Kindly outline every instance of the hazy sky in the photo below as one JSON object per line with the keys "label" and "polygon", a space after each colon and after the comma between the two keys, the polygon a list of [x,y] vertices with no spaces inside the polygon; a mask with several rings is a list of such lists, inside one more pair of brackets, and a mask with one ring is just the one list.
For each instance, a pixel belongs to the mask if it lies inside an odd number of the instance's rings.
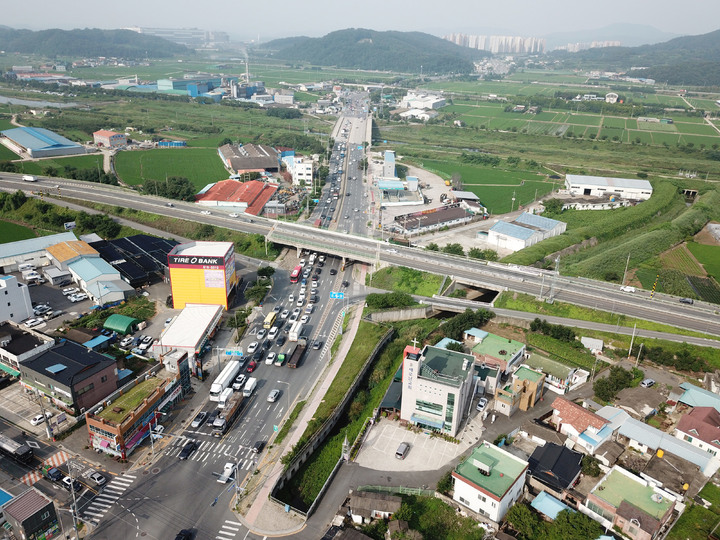
{"label": "hazy sky", "polygon": [[538,36],[550,33],[599,28],[614,23],[646,24],[673,34],[701,34],[720,28],[720,0],[686,0],[679,2],[668,0],[626,0],[618,2],[590,2],[582,0],[404,0],[366,0],[354,2],[335,2],[328,0],[291,1],[286,0],[264,1],[233,0],[206,3],[196,0],[123,0],[116,2],[77,0],[63,2],[55,0],[33,0],[29,2],[13,2],[5,0],[0,11],[0,23],[15,28],[43,29],[50,28],[119,28],[129,26],[196,28],[227,31],[233,38],[254,39],[259,34],[262,42],[277,37],[304,35],[320,36],[332,31],[352,27],[360,27],[381,30],[423,31],[438,35],[455,31],[470,33],[503,33]]}

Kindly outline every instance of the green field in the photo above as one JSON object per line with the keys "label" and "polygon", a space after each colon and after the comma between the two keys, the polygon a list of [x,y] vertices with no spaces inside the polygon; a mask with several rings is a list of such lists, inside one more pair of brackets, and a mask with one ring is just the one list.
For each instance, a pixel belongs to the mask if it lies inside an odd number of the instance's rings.
{"label": "green field", "polygon": [[50,167],[57,169],[59,176],[63,176],[64,167],[70,167],[81,170],[84,169],[98,169],[103,172],[103,156],[100,154],[93,154],[93,155],[58,157],[36,161],[28,161],[22,162],[23,173],[42,175],[47,168]]}
{"label": "green field", "polygon": [[115,167],[122,182],[131,185],[142,184],[146,179],[163,180],[172,176],[186,177],[199,189],[211,183],[228,178],[229,174],[222,164],[216,148],[180,148],[176,149],[156,149],[141,151],[135,151],[119,152],[116,156]]}
{"label": "green field", "polygon": [[20,157],[9,149],[3,145],[0,145],[0,161],[16,160]]}
{"label": "green field", "polygon": [[10,118],[0,118],[0,130],[5,130],[14,128],[15,126],[11,123]]}
{"label": "green field", "polygon": [[687,246],[689,250],[693,255],[703,266],[706,272],[710,275],[714,277],[716,281],[720,283],[720,246],[713,246],[701,244],[694,242],[688,242]]}
{"label": "green field", "polygon": [[7,242],[11,242],[33,238],[36,236],[30,228],[12,223],[3,221],[0,221],[0,242],[4,243]]}

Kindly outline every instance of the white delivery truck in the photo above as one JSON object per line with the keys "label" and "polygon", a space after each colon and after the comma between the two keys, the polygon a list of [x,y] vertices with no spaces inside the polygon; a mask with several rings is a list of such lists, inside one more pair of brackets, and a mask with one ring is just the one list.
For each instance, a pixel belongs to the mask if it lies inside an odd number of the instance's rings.
{"label": "white delivery truck", "polygon": [[243,396],[246,397],[250,397],[254,391],[257,385],[257,379],[254,377],[250,377],[245,384],[243,391]]}
{"label": "white delivery truck", "polygon": [[37,177],[36,177],[32,175],[23,175],[23,180],[27,182],[37,182]]}
{"label": "white delivery truck", "polygon": [[233,391],[232,387],[227,387],[229,388],[224,389],[219,397],[218,406],[216,406],[220,409],[224,409],[227,405],[230,398],[233,395]]}
{"label": "white delivery truck", "polygon": [[292,326],[289,333],[288,337],[289,341],[298,341],[299,337],[301,336],[303,327],[303,323],[297,320]]}

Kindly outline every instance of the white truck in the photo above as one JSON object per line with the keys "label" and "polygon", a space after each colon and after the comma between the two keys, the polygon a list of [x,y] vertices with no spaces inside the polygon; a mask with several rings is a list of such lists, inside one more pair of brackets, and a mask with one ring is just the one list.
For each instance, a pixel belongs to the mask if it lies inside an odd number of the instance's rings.
{"label": "white truck", "polygon": [[227,405],[230,398],[233,394],[234,391],[232,387],[227,387],[229,388],[224,389],[219,397],[218,406],[216,406],[220,409],[224,409]]}
{"label": "white truck", "polygon": [[32,175],[23,175],[22,180],[28,182],[37,182],[37,177]]}
{"label": "white truck", "polygon": [[243,389],[243,396],[246,397],[250,397],[254,391],[257,385],[257,379],[254,377],[252,377],[247,380]]}
{"label": "white truck", "polygon": [[297,342],[301,335],[302,335],[303,323],[297,320],[292,326],[289,333],[288,339],[292,342],[292,341]]}

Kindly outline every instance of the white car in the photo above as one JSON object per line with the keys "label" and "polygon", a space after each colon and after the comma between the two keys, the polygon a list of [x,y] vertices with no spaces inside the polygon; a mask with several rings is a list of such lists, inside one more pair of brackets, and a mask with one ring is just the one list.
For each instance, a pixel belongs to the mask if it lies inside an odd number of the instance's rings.
{"label": "white car", "polygon": [[38,414],[33,417],[30,421],[31,425],[36,426],[44,422],[46,417],[47,419],[51,418],[53,414],[49,411],[45,411],[45,416],[42,415],[44,414]]}
{"label": "white car", "polygon": [[83,293],[82,293],[71,295],[67,298],[73,303],[82,301],[87,299],[88,298],[87,294]]}
{"label": "white car", "polygon": [[256,341],[254,341],[248,346],[247,353],[250,354],[254,353],[257,349],[259,345],[260,344]]}
{"label": "white car", "polygon": [[267,401],[272,403],[276,402],[278,398],[280,395],[280,390],[276,389],[273,389],[269,394],[267,400]]}
{"label": "white car", "polygon": [[488,403],[488,399],[484,397],[481,397],[478,403],[476,408],[478,412],[483,412],[485,409]]}
{"label": "white car", "polygon": [[206,215],[211,215],[211,212],[207,210],[203,210],[202,212],[201,210],[201,214]]}
{"label": "white car", "polygon": [[300,259],[299,265],[302,267],[304,267],[306,264],[306,260],[304,259]]}
{"label": "white car", "polygon": [[67,288],[63,289],[62,293],[67,296],[73,294],[80,292],[80,291],[78,288],[74,287],[69,287],[71,288]]}
{"label": "white car", "polygon": [[37,318],[32,318],[25,321],[24,324],[27,328],[31,328],[37,326],[43,322],[43,319]]}
{"label": "white car", "polygon": [[261,329],[257,332],[256,337],[259,341],[260,340],[264,339],[267,333],[267,330],[263,328],[264,329]]}
{"label": "white car", "polygon": [[134,339],[132,336],[127,336],[119,344],[121,348],[125,348],[129,346],[133,343]]}
{"label": "white car", "polygon": [[285,319],[288,318],[289,314],[289,310],[287,309],[286,309],[281,312],[280,317],[281,319]]}
{"label": "white car", "polygon": [[301,323],[306,324],[308,323],[309,319],[309,315],[303,315],[300,320]]}
{"label": "white car", "polygon": [[275,352],[269,352],[265,360],[265,363],[268,365],[272,365],[274,362],[277,356]]}
{"label": "white car", "polygon": [[294,294],[291,293],[288,298],[288,300],[291,304],[292,303],[295,301],[295,297]]}
{"label": "white car", "polygon": [[275,339],[279,331],[279,327],[275,326],[273,326],[268,333],[268,339],[272,340]]}
{"label": "white car", "polygon": [[235,218],[239,217],[240,216],[236,213],[232,213],[228,215],[230,216],[228,217]]}
{"label": "white car", "polygon": [[399,252],[395,249],[387,249],[386,251],[389,253],[395,254]]}
{"label": "white car", "polygon": [[153,427],[152,428],[152,438],[156,440],[162,438],[162,433],[164,432],[165,426],[161,425],[157,425]]}
{"label": "white car", "polygon": [[619,289],[621,289],[621,291],[632,293],[636,291],[635,287],[631,286],[623,286]]}

